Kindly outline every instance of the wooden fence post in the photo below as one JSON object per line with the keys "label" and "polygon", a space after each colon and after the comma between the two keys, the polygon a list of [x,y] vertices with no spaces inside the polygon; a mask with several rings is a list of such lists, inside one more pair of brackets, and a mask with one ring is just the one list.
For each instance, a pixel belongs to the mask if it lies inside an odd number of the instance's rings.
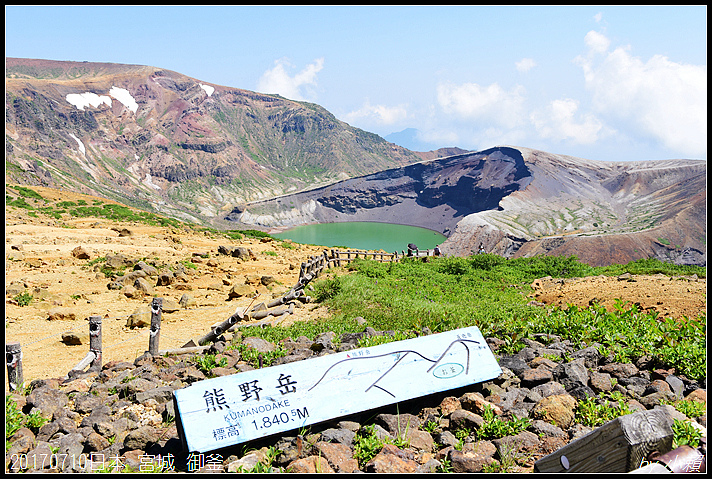
{"label": "wooden fence post", "polygon": [[152,355],[157,355],[159,350],[160,328],[162,309],[162,298],[153,298],[151,305],[151,322],[149,334],[149,353]]}
{"label": "wooden fence post", "polygon": [[8,385],[10,391],[15,391],[19,388],[21,388],[24,380],[22,366],[22,357],[21,346],[19,342],[13,342],[9,343],[6,343],[6,359],[8,375]]}
{"label": "wooden fence post", "polygon": [[97,315],[97,316],[89,316],[89,345],[90,353],[95,354],[90,366],[90,370],[101,370],[102,364],[102,317]]}

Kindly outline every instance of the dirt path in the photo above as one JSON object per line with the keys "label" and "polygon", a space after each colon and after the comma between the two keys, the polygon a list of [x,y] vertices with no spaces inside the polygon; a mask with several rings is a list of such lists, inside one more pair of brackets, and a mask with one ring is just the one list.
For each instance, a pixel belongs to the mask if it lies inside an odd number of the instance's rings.
{"label": "dirt path", "polygon": [[[6,342],[21,342],[25,380],[64,376],[88,353],[88,316],[102,315],[103,363],[114,360],[131,361],[148,349],[148,328],[126,328],[127,316],[152,302],[150,296],[128,298],[121,291],[108,289],[109,279],[97,270],[101,263],[91,266],[92,259],[118,253],[173,268],[179,263],[188,264],[189,281],[183,285],[155,286],[155,295],[178,301],[184,293],[196,299],[196,306],[175,312],[163,314],[159,349],[176,348],[207,333],[212,325],[222,321],[251,302],[251,298],[227,299],[230,286],[272,275],[277,282],[269,286],[255,285],[259,302],[279,297],[297,282],[300,264],[311,256],[323,253],[322,247],[298,245],[286,249],[281,241],[264,242],[254,239],[238,241],[187,231],[90,219],[67,219],[61,222],[28,216],[27,211],[10,208],[6,213]],[[616,298],[638,304],[643,309],[654,309],[666,316],[695,317],[706,310],[706,281],[662,276],[636,277],[631,281],[599,277],[560,282],[541,281],[534,294],[535,300],[553,305],[575,304],[583,307],[595,300],[610,307]],[[243,246],[253,251],[257,259],[244,261],[217,253],[220,245]],[[289,322],[324,317],[328,312],[313,305],[294,309]],[[12,302],[18,287],[33,295],[33,301],[25,307]],[[62,342],[62,334],[68,331],[78,332],[83,344],[70,346]],[[74,314],[74,320],[48,319],[56,307]],[[71,252],[80,245],[90,252],[90,259],[76,259]],[[120,236],[121,227],[129,229],[131,236]],[[43,190],[42,195],[48,197],[54,190]],[[194,253],[210,256],[206,258],[195,257]]]}

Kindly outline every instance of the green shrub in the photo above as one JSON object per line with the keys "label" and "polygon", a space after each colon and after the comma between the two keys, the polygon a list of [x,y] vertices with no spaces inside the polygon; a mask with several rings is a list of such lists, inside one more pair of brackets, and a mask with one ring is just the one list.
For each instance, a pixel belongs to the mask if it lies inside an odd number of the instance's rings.
{"label": "green shrub", "polygon": [[596,398],[587,397],[583,400],[579,401],[575,412],[576,421],[588,427],[596,427],[604,424],[620,416],[626,415],[633,412],[629,407],[620,393],[613,392],[609,394],[609,398],[605,399],[600,403]]}
{"label": "green shrub", "polygon": [[[598,343],[602,355],[611,355],[621,361],[632,362],[643,356],[648,356],[661,366],[675,367],[679,373],[693,379],[706,377],[706,315],[681,321],[642,311],[634,305],[621,302],[610,312],[600,305],[581,308],[573,306],[545,309],[528,306],[531,281],[543,275],[575,271],[596,275],[606,271],[618,274],[626,268],[634,268],[639,275],[662,267],[669,273],[679,267],[651,261],[593,269],[570,258],[524,258],[510,261],[478,255],[467,259],[438,258],[428,262],[406,260],[401,262],[384,263],[359,259],[348,266],[352,273],[332,278],[317,279],[312,282],[314,298],[328,308],[333,314],[319,321],[297,322],[286,327],[248,327],[243,330],[244,336],[256,336],[275,343],[286,338],[295,338],[303,335],[311,338],[328,331],[339,334],[364,331],[354,318],[362,317],[376,330],[390,330],[408,334],[428,328],[433,332],[440,332],[476,325],[485,337],[492,336],[505,340],[504,350],[513,354],[524,346],[523,338],[534,339],[534,333],[555,334],[578,345]],[[704,268],[690,267],[688,273],[704,277]]]}
{"label": "green shrub", "polygon": [[33,190],[29,188],[22,186],[12,186],[12,188],[16,190],[21,197],[30,198],[38,200],[42,200],[44,199],[40,194]]}
{"label": "green shrub", "polygon": [[314,295],[315,301],[319,302],[323,302],[330,299],[334,298],[342,291],[341,284],[341,280],[337,277],[338,278],[328,279],[317,283],[314,287]]}
{"label": "green shrub", "polygon": [[687,445],[696,449],[699,445],[700,439],[703,437],[701,431],[697,428],[688,420],[681,421],[678,419],[674,419],[672,427],[673,433],[673,449],[676,449],[681,446]]}
{"label": "green shrub", "polygon": [[193,360],[197,366],[206,376],[210,377],[212,374],[212,369],[219,367],[227,367],[227,358],[220,358],[218,361],[215,354],[207,354],[201,355],[199,354],[195,356],[194,355]]}
{"label": "green shrub", "polygon": [[33,296],[27,292],[24,292],[17,295],[12,299],[17,302],[18,305],[22,307],[27,306],[32,302],[33,298]]}
{"label": "green shrub", "polygon": [[490,254],[478,254],[470,257],[470,262],[472,267],[477,269],[486,270],[490,270],[497,267],[502,265],[507,262],[507,260],[498,255]]}
{"label": "green shrub", "polygon": [[681,400],[669,403],[677,410],[689,418],[696,418],[702,416],[706,414],[706,402],[697,401],[693,400]]}
{"label": "green shrub", "polygon": [[27,427],[35,433],[37,433],[44,424],[48,422],[48,419],[44,418],[39,412],[35,412],[28,415],[23,414],[17,407],[15,400],[9,395],[6,398],[6,441],[22,427]]}
{"label": "green shrub", "polygon": [[513,419],[507,420],[503,419],[496,416],[493,409],[488,405],[486,405],[482,416],[484,421],[477,431],[477,436],[479,440],[495,439],[515,435],[525,430],[531,425],[531,421],[527,418],[517,418],[516,415]]}

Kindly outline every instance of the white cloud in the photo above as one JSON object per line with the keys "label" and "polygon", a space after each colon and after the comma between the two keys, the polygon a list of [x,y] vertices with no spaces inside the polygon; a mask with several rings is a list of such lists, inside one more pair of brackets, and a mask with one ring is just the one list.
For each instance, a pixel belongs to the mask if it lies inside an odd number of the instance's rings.
{"label": "white cloud", "polygon": [[577,115],[579,104],[576,100],[571,99],[553,100],[543,111],[536,111],[531,114],[530,118],[540,136],[544,138],[559,141],[567,140],[579,144],[591,145],[599,140],[604,129],[603,124],[592,114]]}
{"label": "white cloud", "polygon": [[530,70],[536,66],[536,62],[533,59],[529,58],[524,58],[518,62],[515,63],[516,68],[519,72],[524,73],[528,72]]}
{"label": "white cloud", "polygon": [[604,35],[598,32],[594,31],[589,31],[586,35],[584,39],[584,44],[594,53],[602,53],[608,50],[610,44],[610,40]]}
{"label": "white cloud", "polygon": [[464,119],[485,121],[505,127],[512,128],[520,124],[523,112],[524,94],[524,87],[516,86],[511,91],[506,91],[496,83],[483,87],[475,83],[465,83],[460,85],[448,84],[441,84],[437,86],[437,100],[439,105],[445,113],[456,115]]}
{"label": "white cloud", "polygon": [[656,55],[646,61],[632,55],[629,47],[619,47],[609,52],[610,41],[603,35],[596,32],[588,32],[585,42],[589,49],[588,54],[577,58],[577,62],[583,69],[586,87],[592,92],[593,109],[607,121],[631,126],[634,132],[655,140],[670,149],[688,155],[706,157],[707,125],[707,85],[706,66],[676,63],[661,55]]}
{"label": "white cloud", "polygon": [[305,95],[303,90],[307,87],[316,85],[316,81],[317,73],[323,69],[324,63],[324,58],[317,59],[302,70],[291,77],[286,69],[292,67],[291,63],[285,58],[275,61],[275,66],[263,74],[258,83],[257,90],[265,93],[278,94],[284,97],[295,100],[306,100]]}
{"label": "white cloud", "polygon": [[364,121],[369,122],[374,122],[380,125],[394,125],[400,121],[405,120],[408,116],[406,106],[402,105],[389,107],[384,105],[371,105],[367,99],[365,103],[360,109],[351,112],[344,115],[343,120],[349,124]]}
{"label": "white cloud", "polygon": [[454,131],[448,130],[429,130],[427,131],[419,131],[417,135],[418,139],[427,143],[437,144],[441,147],[448,146],[459,146],[460,138],[458,134]]}

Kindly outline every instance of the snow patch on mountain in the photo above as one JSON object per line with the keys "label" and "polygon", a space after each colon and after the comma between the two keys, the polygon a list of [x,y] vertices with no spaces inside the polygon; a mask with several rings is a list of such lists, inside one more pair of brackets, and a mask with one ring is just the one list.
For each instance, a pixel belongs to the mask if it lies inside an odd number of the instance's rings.
{"label": "snow patch on mountain", "polygon": [[105,95],[101,95],[91,92],[87,92],[79,94],[70,94],[66,95],[66,100],[80,110],[84,110],[85,108],[90,106],[98,109],[103,103],[111,108],[112,104],[111,96],[136,114],[138,107],[137,103],[128,90],[113,86],[109,92],[109,96]]}
{"label": "snow patch on mountain", "polygon": [[112,86],[112,87],[109,93],[111,96],[120,102],[135,114],[138,108],[138,104],[137,103],[128,90]]}
{"label": "snow patch on mountain", "polygon": [[86,156],[86,150],[84,145],[82,141],[72,133],[69,133],[69,134],[78,144],[79,149],[82,154]]}
{"label": "snow patch on mountain", "polygon": [[112,101],[110,97],[105,95],[99,95],[89,92],[78,94],[69,94],[66,96],[66,100],[80,110],[84,110],[86,107],[91,106],[97,109],[100,105],[105,104],[111,107]]}

